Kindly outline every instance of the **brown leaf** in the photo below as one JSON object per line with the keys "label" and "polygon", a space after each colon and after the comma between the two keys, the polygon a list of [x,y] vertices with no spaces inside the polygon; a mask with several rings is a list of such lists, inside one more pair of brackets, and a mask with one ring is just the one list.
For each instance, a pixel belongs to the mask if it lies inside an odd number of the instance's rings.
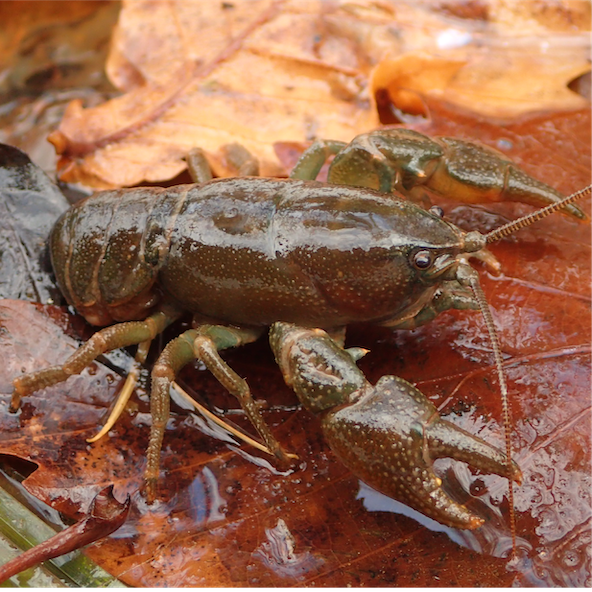
{"label": "brown leaf", "polygon": [[[374,95],[386,91],[399,108],[417,110],[418,94],[429,94],[490,115],[513,115],[535,110],[581,108],[586,101],[566,87],[572,79],[589,70],[586,12],[590,6],[576,2],[563,16],[570,28],[557,16],[530,20],[522,10],[515,10],[513,21],[505,2],[489,1],[484,21],[468,19],[451,22],[446,12],[422,3],[357,1],[328,3],[321,0],[262,0],[230,3],[142,1],[124,2],[107,67],[110,80],[126,94],[93,108],[83,108],[80,101],[71,102],[58,129],[49,137],[60,157],[60,179],[103,188],[169,180],[185,169],[184,156],[196,145],[210,153],[215,171],[222,175],[214,156],[223,144],[238,141],[260,158],[262,175],[286,174],[272,149],[273,142],[299,142],[319,138],[349,141],[356,135],[379,126]],[[548,36],[548,28],[563,35]]]}
{"label": "brown leaf", "polygon": [[[27,303],[3,302],[0,340],[4,369],[0,375],[4,403],[0,410],[0,453],[20,455],[40,465],[24,484],[41,499],[72,516],[102,485],[113,481],[117,496],[130,492],[133,502],[128,522],[117,534],[88,549],[92,558],[129,585],[208,586],[374,585],[429,586],[584,585],[590,576],[588,545],[590,457],[590,226],[556,215],[491,247],[502,263],[504,273],[496,278],[482,271],[483,285],[498,323],[511,391],[516,457],[526,475],[523,486],[516,489],[519,545],[523,558],[514,572],[500,556],[509,549],[507,481],[490,475],[472,475],[464,465],[441,466],[449,488],[489,520],[486,526],[471,534],[442,528],[417,515],[408,518],[406,509],[361,485],[334,458],[320,435],[318,422],[299,407],[284,383],[264,340],[225,355],[230,365],[248,381],[254,394],[269,403],[264,415],[281,442],[302,460],[294,472],[281,473],[247,447],[239,448],[214,426],[176,405],[166,433],[163,454],[163,500],[150,510],[139,495],[149,423],[148,404],[143,393],[106,438],[91,446],[83,440],[97,430],[114,395],[113,381],[103,367],[26,398],[20,415],[7,414],[11,378],[20,372],[63,361],[72,349],[43,311]],[[499,398],[488,340],[479,313],[450,311],[419,330],[394,332],[368,327],[351,329],[348,343],[372,350],[359,364],[372,382],[386,374],[398,374],[413,382],[438,405],[463,383],[443,412],[448,419],[496,444],[503,444]],[[586,111],[534,117],[503,126],[428,100],[433,120],[427,131],[476,139],[510,152],[534,174],[568,192],[586,185],[590,178],[590,113]],[[487,229],[530,209],[516,204],[468,207],[446,205],[447,216],[468,228]],[[180,377],[202,399],[218,410],[237,407],[211,375],[188,366]],[[241,413],[228,413],[226,417],[250,430]]]}
{"label": "brown leaf", "polygon": [[[267,175],[281,172],[273,156],[271,145],[274,140],[320,135],[345,139],[354,136],[357,130],[374,127],[379,123],[362,93],[362,80],[358,80],[360,63],[348,31],[357,16],[343,9],[305,5],[263,1],[234,4],[229,8],[217,3],[175,3],[131,2],[124,13],[109,67],[110,74],[127,89],[128,93],[95,109],[82,110],[80,104],[71,105],[58,131],[51,138],[67,166],[62,175],[69,180],[95,178],[95,185],[128,185],[171,178],[185,168],[182,158],[195,144],[212,152],[224,144],[238,139],[261,158],[262,173]],[[315,38],[332,22],[340,23],[337,34],[331,35],[327,50],[315,46]],[[386,23],[393,13],[376,8],[374,17]],[[77,170],[73,158],[86,155],[86,170]],[[162,50],[153,55],[144,53],[147,43]],[[138,41],[132,33],[137,30],[146,31],[148,36]]]}
{"label": "brown leaf", "polygon": [[371,83],[374,94],[385,89],[394,105],[404,112],[417,113],[422,111],[416,104],[423,95],[442,98],[457,105],[491,117],[512,117],[540,110],[561,110],[583,108],[587,100],[568,89],[568,83],[591,70],[586,60],[587,45],[583,41],[581,50],[560,46],[562,39],[555,39],[555,49],[549,53],[544,46],[537,47],[534,42],[525,49],[521,47],[494,48],[487,45],[477,50],[469,57],[465,48],[460,51],[449,51],[446,58],[411,52],[394,59],[383,60],[373,72]]}
{"label": "brown leaf", "polygon": [[[73,23],[80,23],[92,17],[103,2],[98,1],[72,2],[68,11],[63,11],[63,5],[57,2],[47,2],[41,3],[25,0],[18,3],[7,2],[0,5],[0,20],[11,25],[3,28],[0,38],[0,66],[2,70],[14,64],[15,58],[20,57],[17,72],[11,72],[9,83],[19,87],[27,78],[35,77],[42,79],[41,71],[56,65],[51,56],[52,52],[45,49],[44,44],[50,36],[47,31],[60,27],[61,32]],[[85,39],[73,39],[71,44],[82,47],[89,42],[88,34]],[[27,51],[22,50],[28,45]],[[68,50],[61,49],[63,53]]]}
{"label": "brown leaf", "polygon": [[38,301],[46,301],[51,298],[54,302],[60,302],[61,295],[55,284],[47,250],[47,239],[50,231],[57,219],[69,206],[68,202],[53,182],[39,168],[34,165],[26,154],[11,146],[0,144],[0,209],[2,213],[0,221],[0,297],[5,298],[17,298]]}
{"label": "brown leaf", "polygon": [[0,567],[0,583],[4,582],[13,576],[39,563],[64,555],[105,537],[118,529],[126,520],[130,504],[129,495],[123,504],[119,503],[113,496],[112,492],[113,486],[108,486],[99,492],[93,500],[87,513],[82,520],[58,533],[54,536],[26,551]]}

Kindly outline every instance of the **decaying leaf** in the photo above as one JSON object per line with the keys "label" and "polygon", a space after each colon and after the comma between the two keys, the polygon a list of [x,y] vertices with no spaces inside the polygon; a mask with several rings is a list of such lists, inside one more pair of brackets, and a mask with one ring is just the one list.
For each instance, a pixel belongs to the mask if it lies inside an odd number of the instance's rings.
{"label": "decaying leaf", "polygon": [[[563,46],[564,38],[550,39],[556,46],[549,50],[540,48],[537,54],[534,39],[530,46],[493,49],[489,46],[478,49],[468,59],[465,48],[459,52],[449,51],[446,58],[436,57],[432,55],[408,53],[394,59],[385,59],[373,70],[372,87],[375,93],[385,89],[394,106],[404,112],[421,113],[422,109],[416,105],[426,95],[442,97],[452,103],[491,117],[510,117],[540,110],[578,109],[585,105],[587,101],[568,88],[568,83],[590,70],[584,56],[589,49],[583,39],[579,50]],[[573,59],[573,55],[580,52],[580,59]],[[456,53],[460,54],[459,58],[453,59]]]}
{"label": "decaying leaf", "polygon": [[[28,459],[40,467],[23,483],[31,493],[74,518],[104,484],[114,482],[117,497],[133,496],[129,520],[116,534],[88,548],[88,554],[129,585],[140,586],[352,586],[423,586],[590,585],[590,561],[590,227],[556,215],[492,247],[504,267],[499,278],[482,272],[483,284],[499,325],[511,393],[516,457],[526,477],[516,495],[521,562],[510,572],[503,556],[509,550],[507,482],[490,476],[472,475],[464,465],[439,466],[454,494],[488,518],[488,525],[472,535],[441,528],[363,486],[337,462],[323,442],[317,421],[302,409],[282,381],[265,341],[225,354],[228,361],[267,405],[264,414],[278,438],[302,460],[296,471],[281,473],[265,460],[177,402],[167,429],[163,454],[164,496],[158,505],[149,509],[139,493],[150,421],[147,394],[141,389],[109,436],[92,445],[85,443],[106,417],[118,382],[101,363],[65,383],[27,396],[19,415],[7,413],[12,378],[22,372],[62,362],[78,343],[68,337],[77,318],[58,309],[8,300],[0,304],[0,453]],[[287,170],[306,141],[318,136],[348,140],[378,123],[373,94],[384,90],[396,106],[430,115],[414,126],[420,131],[481,141],[512,156],[530,173],[568,193],[590,182],[590,108],[505,121],[449,107],[441,98],[496,114],[582,104],[564,89],[569,77],[582,69],[582,35],[591,20],[589,2],[485,2],[261,2],[130,2],[124,5],[108,66],[110,79],[126,94],[94,109],[72,106],[53,141],[63,147],[62,162],[66,176],[101,186],[167,178],[183,168],[182,155],[196,144],[206,148],[221,173],[216,154],[221,145],[238,139],[263,160],[268,173]],[[417,384],[437,405],[454,396],[443,410],[448,419],[500,446],[502,439],[498,398],[488,341],[479,314],[450,311],[414,333],[353,327],[349,341],[372,349],[360,364],[370,380],[395,373]],[[188,366],[180,378],[196,395],[245,429],[250,429],[231,399],[209,373]],[[447,216],[463,227],[487,229],[526,210],[521,206],[474,207],[445,205]],[[544,69],[534,102],[524,94],[533,77],[503,49],[505,44],[537,48],[532,70]],[[487,56],[508,58],[497,83],[478,93]],[[460,76],[469,89],[463,95],[455,84]]]}
{"label": "decaying leaf", "polygon": [[26,551],[0,567],[0,583],[4,582],[16,574],[44,561],[64,555],[107,536],[119,528],[126,520],[130,504],[129,495],[123,504],[117,501],[112,494],[113,486],[108,486],[99,492],[93,500],[89,509],[85,516],[75,524],[65,529],[49,539]]}
{"label": "decaying leaf", "polygon": [[[116,393],[112,375],[100,364],[67,382],[26,397],[19,415],[7,413],[12,379],[18,373],[63,361],[74,348],[62,330],[73,317],[28,303],[3,301],[1,308],[0,350],[5,363],[0,372],[0,453],[24,457],[40,466],[24,483],[29,491],[69,515],[75,515],[105,483],[113,482],[118,499],[129,493],[133,499],[128,521],[116,534],[89,548],[87,553],[120,580],[133,586],[450,585],[584,585],[591,574],[588,549],[590,458],[590,326],[581,322],[590,316],[590,226],[556,215],[491,247],[502,262],[503,274],[495,278],[482,271],[482,281],[499,326],[511,394],[516,458],[524,471],[524,484],[516,490],[519,546],[522,561],[510,572],[502,556],[509,551],[507,481],[490,475],[473,475],[464,465],[440,466],[453,493],[489,519],[486,526],[471,534],[439,527],[363,486],[334,459],[322,438],[316,419],[298,407],[294,396],[285,385],[264,340],[226,354],[227,362],[248,381],[255,396],[266,401],[265,417],[280,440],[302,461],[293,472],[280,473],[267,460],[177,404],[165,435],[162,500],[150,509],[139,494],[150,420],[147,397],[142,391],[107,437],[90,446],[84,439],[95,433]],[[451,311],[413,332],[359,327],[350,331],[349,344],[369,347],[371,351],[359,364],[373,383],[384,374],[397,374],[413,382],[438,405],[453,396],[443,411],[447,419],[499,446],[502,441],[501,413],[488,340],[479,313]],[[568,193],[585,185],[590,177],[590,111],[534,117],[503,126],[432,101],[427,103],[433,119],[420,127],[424,132],[478,139],[511,152],[530,172]],[[515,204],[481,207],[445,205],[447,216],[467,228],[488,229],[528,208]],[[231,409],[237,406],[210,374],[188,366],[179,379],[212,408]],[[250,430],[241,413],[226,413],[227,418]]]}
{"label": "decaying leaf", "polygon": [[60,301],[61,295],[54,283],[47,246],[47,242],[50,230],[60,214],[68,208],[69,204],[57,187],[39,168],[34,165],[26,154],[11,146],[0,144],[0,297],[5,298],[25,299],[39,302]]}
{"label": "decaying leaf", "polygon": [[49,137],[60,156],[60,178],[101,188],[162,181],[175,177],[186,167],[183,158],[196,145],[208,151],[217,174],[225,174],[215,156],[222,145],[239,141],[261,160],[263,175],[286,174],[272,149],[273,142],[298,142],[320,138],[349,141],[357,134],[376,128],[380,123],[374,96],[384,90],[399,109],[412,108],[427,93],[488,115],[507,116],[535,110],[581,108],[586,101],[566,87],[572,79],[589,70],[587,25],[584,16],[589,7],[584,1],[566,9],[572,16],[570,29],[557,14],[531,21],[517,8],[513,22],[507,15],[513,10],[500,1],[488,2],[479,19],[460,19],[437,7],[409,2],[342,1],[329,3],[319,0],[265,0],[226,3],[143,0],[124,3],[107,66],[110,79],[124,94],[95,108],[84,108],[79,100],[71,103],[58,129]]}

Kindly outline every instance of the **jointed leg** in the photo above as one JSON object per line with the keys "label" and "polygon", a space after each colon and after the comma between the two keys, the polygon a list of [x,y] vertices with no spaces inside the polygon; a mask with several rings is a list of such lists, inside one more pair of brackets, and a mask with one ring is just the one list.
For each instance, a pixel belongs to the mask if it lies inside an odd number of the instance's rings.
{"label": "jointed leg", "polygon": [[260,336],[261,331],[253,329],[241,329],[212,325],[204,325],[198,328],[187,331],[166,346],[154,367],[152,373],[151,408],[152,422],[145,475],[147,500],[150,504],[156,498],[156,488],[159,472],[160,453],[164,434],[169,416],[169,387],[182,367],[194,359],[200,359],[225,388],[238,399],[249,420],[253,424],[269,450],[281,461],[288,461],[292,456],[285,452],[271,432],[250,392],[248,384],[223,361],[218,352],[223,349],[234,347],[254,341]]}
{"label": "jointed leg", "polygon": [[329,156],[334,155],[341,151],[347,144],[340,141],[329,141],[317,140],[303,153],[290,174],[290,178],[305,180],[314,180],[317,176]]}
{"label": "jointed leg", "polygon": [[152,340],[153,339],[149,339],[138,344],[133,366],[128,373],[125,381],[119,393],[116,403],[112,409],[107,421],[96,435],[86,440],[89,444],[97,441],[107,434],[115,424],[123,411],[136,386],[141,367],[146,360]]}
{"label": "jointed leg", "polygon": [[[245,176],[259,176],[259,162],[248,150],[238,143],[232,143],[223,146],[221,149],[223,161],[229,173],[240,177]],[[185,158],[190,176],[195,183],[204,183],[211,180],[213,176],[210,166],[203,150],[199,148],[192,148]]]}
{"label": "jointed leg", "polygon": [[101,330],[96,333],[83,345],[73,353],[63,365],[55,366],[20,376],[13,381],[14,389],[10,407],[11,412],[16,412],[20,406],[21,397],[29,394],[35,391],[64,381],[72,375],[78,374],[100,355],[111,350],[137,344],[152,339],[179,316],[179,314],[168,311],[155,313],[143,321],[135,321],[120,323]]}

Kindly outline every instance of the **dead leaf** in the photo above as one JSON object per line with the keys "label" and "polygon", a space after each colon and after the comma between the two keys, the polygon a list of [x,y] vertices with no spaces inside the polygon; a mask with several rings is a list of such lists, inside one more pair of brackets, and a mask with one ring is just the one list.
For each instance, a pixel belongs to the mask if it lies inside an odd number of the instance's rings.
{"label": "dead leaf", "polygon": [[68,202],[54,183],[39,168],[34,165],[26,154],[11,146],[0,144],[0,296],[4,298],[26,299],[41,302],[54,301],[60,304],[62,297],[54,281],[47,246],[49,232],[59,216],[69,207]]}
{"label": "dead leaf", "polygon": [[525,46],[495,47],[495,43],[503,43],[498,39],[473,51],[469,59],[466,50],[445,52],[446,58],[427,55],[423,53],[407,53],[396,59],[382,60],[373,73],[371,84],[375,95],[385,89],[395,107],[404,112],[421,113],[421,97],[426,95],[442,98],[451,103],[491,117],[512,117],[539,110],[562,110],[583,108],[588,101],[567,88],[571,81],[590,71],[590,66],[585,57],[588,51],[588,44],[582,39],[581,48],[577,49],[565,44],[565,40],[548,38],[550,47],[537,44],[534,40]]}
{"label": "dead leaf", "polygon": [[129,495],[123,504],[119,503],[112,495],[112,486],[108,486],[99,492],[92,502],[87,514],[80,521],[58,533],[54,536],[24,552],[0,567],[0,584],[4,582],[15,575],[44,561],[64,555],[107,536],[119,528],[127,518],[130,502]]}
{"label": "dead leaf", "polygon": [[47,142],[46,136],[56,128],[62,118],[66,105],[75,98],[82,98],[87,106],[93,106],[114,96],[114,90],[103,71],[112,27],[117,19],[120,4],[116,0],[70,1],[66,11],[61,1],[20,0],[20,2],[0,2],[0,22],[8,24],[0,29],[0,104],[0,142],[20,148],[38,165],[55,177],[56,156],[52,145]]}
{"label": "dead leaf", "polygon": [[[88,175],[95,179],[94,185],[132,185],[144,180],[155,181],[173,177],[186,167],[182,158],[195,145],[214,152],[223,144],[238,140],[260,157],[263,175],[280,173],[270,145],[276,140],[321,136],[351,138],[357,130],[375,127],[379,123],[363,95],[357,59],[347,30],[357,14],[318,3],[288,3],[266,2],[238,3],[228,9],[223,4],[201,3],[160,4],[151,2],[130,4],[122,22],[140,21],[159,41],[150,36],[150,47],[162,47],[156,56],[156,64],[145,63],[151,54],[144,54],[147,38],[143,38],[139,58],[137,40],[120,27],[116,49],[126,57],[117,55],[109,62],[126,60],[124,83],[130,87],[125,95],[94,109],[83,110],[79,104],[71,105],[60,128],[51,139],[65,159],[86,156],[87,170],[78,169],[70,162],[63,178],[88,181]],[[315,36],[322,35],[327,24],[320,16],[324,13],[328,21],[342,20],[345,32],[331,36],[326,56],[315,45]],[[376,9],[375,18],[392,19],[392,12]],[[137,75],[128,76],[132,63]],[[146,82],[132,87],[129,80]]]}
{"label": "dead leaf", "polygon": [[396,59],[385,59],[375,68],[372,74],[371,83],[374,95],[385,89],[391,102],[399,110],[405,113],[426,115],[423,97],[427,94],[443,93],[450,85],[453,78],[467,63],[462,60],[451,60],[439,58],[427,54],[420,53],[416,54],[406,54]]}
{"label": "dead leaf", "polygon": [[[502,262],[503,274],[497,278],[482,272],[483,285],[497,320],[510,384],[516,457],[526,475],[524,485],[516,490],[519,545],[527,555],[513,572],[499,555],[509,550],[507,482],[490,475],[473,475],[462,465],[442,466],[449,489],[489,519],[487,526],[471,534],[439,527],[363,486],[336,461],[322,439],[317,420],[297,406],[295,396],[284,386],[265,340],[225,354],[228,362],[269,405],[264,415],[279,439],[302,460],[295,472],[281,473],[246,447],[240,448],[201,418],[175,405],[165,438],[162,466],[166,488],[161,504],[149,510],[139,495],[149,421],[147,397],[143,393],[106,438],[91,446],[84,441],[101,422],[114,395],[113,377],[99,364],[91,372],[26,398],[20,415],[7,414],[11,378],[20,372],[63,361],[73,347],[44,311],[27,303],[3,302],[0,339],[4,370],[0,370],[0,453],[20,455],[40,465],[24,484],[36,496],[72,516],[106,483],[114,481],[116,495],[132,494],[130,518],[117,535],[89,548],[87,553],[118,578],[133,586],[223,586],[361,585],[434,586],[585,585],[591,574],[589,559],[590,403],[590,226],[556,215],[491,247]],[[503,439],[499,399],[488,342],[479,313],[451,311],[413,333],[358,326],[350,332],[349,343],[371,348],[359,365],[373,382],[384,374],[398,374],[413,382],[438,405],[463,381],[444,413],[448,419],[500,446]],[[568,193],[587,184],[590,178],[590,112],[586,111],[534,117],[503,125],[430,101],[431,124],[420,125],[421,131],[477,139],[512,153],[531,172]],[[470,207],[445,204],[447,216],[466,227],[486,229],[531,208],[515,204]],[[237,407],[211,375],[188,366],[180,380],[214,409]],[[249,431],[240,412],[225,415]]]}
{"label": "dead leaf", "polygon": [[[589,70],[587,23],[582,16],[590,6],[577,2],[565,10],[572,18],[572,28],[561,28],[561,15],[531,23],[518,9],[514,21],[507,17],[511,10],[500,0],[486,3],[485,19],[452,19],[438,7],[410,2],[293,0],[220,3],[204,2],[163,2],[149,0],[124,3],[107,66],[109,77],[125,94],[94,108],[83,108],[81,101],[71,102],[59,128],[49,137],[60,156],[60,179],[103,188],[169,180],[185,169],[184,156],[196,145],[214,155],[225,143],[240,142],[261,160],[263,175],[286,174],[271,148],[274,142],[298,142],[321,138],[347,141],[380,125],[374,95],[385,90],[404,109],[418,102],[417,93],[433,95],[483,113],[507,116],[534,110],[583,107],[585,100],[566,87],[572,79]],[[548,26],[563,33],[541,36]]]}
{"label": "dead leaf", "polygon": [[[114,4],[100,1],[72,2],[68,11],[64,11],[60,3],[23,0],[17,3],[8,2],[0,4],[0,21],[11,24],[3,28],[0,38],[0,69],[6,73],[0,82],[0,94],[33,86],[40,91],[51,81],[51,88],[63,85],[66,78],[72,86],[71,78],[75,71],[79,77],[83,69],[96,71],[98,63],[88,64],[88,47],[95,42],[94,35],[100,35],[99,31],[106,23],[100,9],[109,4],[107,12]],[[84,23],[95,19],[95,28],[87,28],[84,35],[76,35],[74,25],[78,25],[78,31]],[[55,36],[49,33],[57,31],[61,34]],[[60,35],[63,42],[59,46]],[[69,43],[65,43],[64,35]]]}
{"label": "dead leaf", "polygon": [[[88,553],[131,585],[240,585],[244,586],[323,585],[463,586],[480,585],[589,585],[591,571],[589,553],[590,483],[590,243],[589,228],[558,215],[493,247],[505,267],[500,279],[484,275],[483,283],[499,321],[512,394],[517,457],[526,473],[525,485],[517,491],[518,536],[532,546],[515,573],[498,556],[507,546],[507,506],[504,480],[472,475],[461,466],[445,470],[447,484],[490,519],[489,527],[470,537],[404,516],[405,509],[369,491],[340,466],[322,441],[315,418],[296,408],[295,398],[284,385],[264,341],[227,354],[228,361],[270,405],[265,414],[283,443],[301,456],[302,464],[295,473],[280,474],[246,448],[238,449],[205,421],[177,406],[167,430],[163,464],[169,491],[161,506],[149,512],[136,492],[141,482],[149,419],[146,395],[142,393],[108,437],[91,447],[84,441],[102,421],[115,394],[114,375],[99,364],[64,384],[31,395],[18,416],[7,413],[11,379],[20,372],[63,361],[77,344],[64,336],[75,317],[27,303],[2,302],[0,451],[30,459],[40,466],[25,483],[28,489],[71,517],[87,505],[101,485],[115,480],[116,495],[134,494],[131,518],[118,534],[90,547]],[[490,352],[479,314],[450,312],[419,331],[391,333],[370,328],[353,328],[349,341],[372,349],[362,362],[365,373],[373,379],[395,372],[414,382],[438,404],[464,380],[445,413],[462,426],[500,445],[498,394],[490,366]],[[429,96],[425,99],[432,120],[417,126],[420,131],[479,140],[511,154],[530,172],[567,193],[590,182],[590,110],[532,117],[517,122],[493,121],[450,108]],[[440,38],[441,26],[432,26],[438,17],[418,3],[396,5],[396,22],[391,18],[392,4],[348,3],[351,18],[331,19],[333,4],[321,20],[323,33],[315,58],[357,69],[359,55],[385,55],[395,39],[415,51]],[[576,2],[553,4],[532,0],[520,20],[511,9],[527,3],[480,2],[469,25],[483,31],[488,24],[547,40],[547,29],[563,32],[567,38],[589,26],[589,3],[583,2],[588,18],[577,17]],[[155,72],[139,58],[112,65],[122,88],[132,92],[143,85],[156,85],[177,54],[171,51]],[[196,37],[212,60],[262,12],[254,12],[235,21],[226,13],[214,22],[231,23],[224,35],[210,25]],[[523,210],[520,206],[454,208],[447,204],[447,215],[467,228],[488,227]],[[236,406],[210,375],[187,367],[181,378],[217,409]],[[174,141],[166,129],[187,127],[184,119],[174,120],[165,128],[158,119],[126,130],[138,145]],[[218,104],[206,112],[207,122],[232,121],[219,143],[248,128],[250,113],[236,106],[235,120],[223,118],[229,112]],[[183,31],[184,20],[162,19],[150,31],[150,50],[167,56],[168,47],[159,37],[161,30]],[[113,145],[120,167],[158,169],[160,162],[139,163]],[[342,92],[365,87],[347,73],[332,86]],[[307,48],[293,47],[284,63],[305,62]],[[146,52],[146,45],[134,39],[125,51]],[[224,95],[224,88],[208,88],[212,101]],[[284,30],[280,28],[273,51],[281,52]],[[369,72],[377,61],[360,62],[359,71]],[[464,30],[459,20],[447,21],[445,27]],[[272,119],[267,137],[279,140]],[[240,414],[225,414],[248,429]],[[300,125],[298,141],[307,138]],[[142,29],[143,20],[129,30]],[[105,159],[105,169],[116,168]]]}

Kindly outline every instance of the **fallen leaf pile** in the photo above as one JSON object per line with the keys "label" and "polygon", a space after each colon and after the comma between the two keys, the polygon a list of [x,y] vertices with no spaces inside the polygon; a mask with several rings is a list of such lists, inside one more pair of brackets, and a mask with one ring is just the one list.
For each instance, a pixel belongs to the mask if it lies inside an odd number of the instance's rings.
{"label": "fallen leaf pile", "polygon": [[[7,413],[12,379],[19,373],[63,362],[77,345],[81,318],[56,307],[11,300],[0,300],[0,454],[20,457],[39,466],[23,483],[29,492],[74,520],[87,510],[97,492],[112,482],[116,499],[132,496],[129,518],[117,532],[86,549],[89,556],[129,586],[589,586],[591,582],[590,321],[590,225],[557,214],[492,246],[503,267],[501,276],[479,272],[499,330],[510,392],[515,457],[524,472],[524,484],[515,489],[519,562],[509,570],[506,557],[510,547],[507,481],[490,475],[474,475],[463,464],[437,462],[449,491],[489,520],[486,526],[470,534],[445,528],[368,489],[339,464],[322,439],[317,420],[301,408],[282,380],[265,340],[224,354],[228,364],[247,380],[255,397],[266,402],[264,415],[278,439],[301,460],[295,470],[281,473],[271,462],[175,400],[164,440],[162,500],[148,509],[140,493],[150,421],[148,395],[141,387],[110,434],[91,446],[86,441],[105,420],[120,378],[98,362],[79,376],[25,398],[19,415]],[[509,154],[529,173],[568,194],[591,183],[590,103],[567,85],[588,71],[589,2],[488,1],[420,3],[360,0],[346,1],[124,1],[107,63],[108,77],[122,94],[93,108],[72,102],[51,140],[58,150],[61,179],[99,188],[169,180],[185,169],[184,154],[194,146],[203,147],[217,174],[229,174],[219,148],[230,142],[241,142],[261,160],[263,174],[286,174],[308,141],[318,137],[345,140],[386,123],[404,121],[422,133],[474,139]],[[372,350],[359,364],[371,382],[393,373],[416,384],[449,420],[501,447],[503,440],[500,404],[490,345],[479,313],[451,310],[414,332],[354,326],[347,343]],[[201,401],[252,434],[237,404],[208,372],[189,364],[179,381]],[[442,203],[447,217],[463,228],[486,231],[533,209],[517,204],[470,206]],[[129,363],[129,354],[120,354],[116,362]],[[187,326],[174,326],[166,339]],[[590,198],[580,205],[590,213]]]}
{"label": "fallen leaf pile", "polygon": [[567,88],[568,83],[590,70],[588,51],[589,3],[575,2],[570,10],[543,10],[534,1],[512,8],[510,3],[490,1],[476,18],[462,18],[439,7],[403,2],[296,0],[254,0],[247,2],[158,2],[149,0],[124,2],[106,67],[110,80],[124,94],[96,107],[84,108],[80,101],[71,102],[59,127],[49,138],[61,158],[58,166],[62,180],[103,188],[169,180],[185,169],[184,157],[193,146],[206,149],[217,174],[229,174],[216,155],[223,144],[239,142],[260,158],[262,175],[287,174],[274,153],[274,142],[301,142],[321,138],[349,141],[359,133],[376,128],[381,123],[374,98],[384,92],[400,111],[422,112],[422,95],[435,96],[490,116],[509,116],[538,110],[584,108],[586,100]]}

